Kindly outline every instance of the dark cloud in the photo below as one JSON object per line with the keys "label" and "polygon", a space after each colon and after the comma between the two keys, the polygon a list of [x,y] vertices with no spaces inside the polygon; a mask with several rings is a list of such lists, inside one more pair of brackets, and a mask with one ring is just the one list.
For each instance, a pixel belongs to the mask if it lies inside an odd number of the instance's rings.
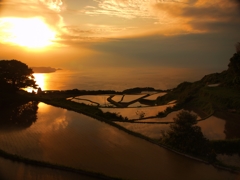
{"label": "dark cloud", "polygon": [[3,7],[3,0],[0,0],[0,14],[1,12],[1,11]]}
{"label": "dark cloud", "polygon": [[229,58],[231,57],[235,50],[234,45],[237,41],[236,36],[229,35],[224,33],[212,34],[192,34],[177,36],[168,37],[160,36],[155,35],[155,36],[127,39],[103,43],[97,43],[91,47],[98,51],[107,53],[108,54],[112,54],[112,57],[118,57],[118,60],[113,58],[110,60],[116,64],[128,66],[136,66],[140,65],[151,66],[195,67],[212,68],[223,68],[223,69],[227,66]]}
{"label": "dark cloud", "polygon": [[[179,15],[186,17],[200,18],[219,19],[219,17],[224,18],[220,20],[227,19],[239,18],[236,15],[238,14],[235,8],[227,9],[227,8],[223,10],[217,6],[213,6],[215,7],[189,7],[183,8],[182,12]],[[209,19],[204,19],[207,20]]]}
{"label": "dark cloud", "polygon": [[238,7],[238,8],[240,12],[240,0],[233,0],[237,3]]}
{"label": "dark cloud", "polygon": [[[192,21],[191,24],[195,29],[202,30],[211,30],[213,32],[225,32],[231,34],[231,33],[238,34],[239,34],[240,28],[240,21],[236,22],[232,21],[226,22],[217,22],[219,21],[213,22],[203,22],[205,21],[198,22]],[[240,39],[240,36],[239,37]]]}
{"label": "dark cloud", "polygon": [[159,3],[155,6],[159,11],[163,11],[172,16],[181,19],[196,30],[215,31],[216,31],[216,27],[220,29],[226,29],[225,26],[228,26],[228,22],[230,27],[235,23],[235,27],[239,27],[238,24],[240,24],[240,12],[237,7],[240,5],[240,0],[233,0],[227,1],[219,0],[214,3],[210,1],[209,2],[211,3],[206,3],[203,1],[200,6],[196,4],[194,3],[196,2],[183,4],[175,3]]}
{"label": "dark cloud", "polygon": [[240,0],[232,0],[234,1],[240,5]]}

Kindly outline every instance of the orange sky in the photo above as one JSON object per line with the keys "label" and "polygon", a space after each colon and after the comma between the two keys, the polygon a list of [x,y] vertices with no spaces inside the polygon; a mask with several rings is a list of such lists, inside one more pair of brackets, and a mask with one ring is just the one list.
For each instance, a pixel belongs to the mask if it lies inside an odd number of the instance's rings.
{"label": "orange sky", "polygon": [[0,0],[0,59],[16,59],[24,62],[31,66],[48,66],[66,68],[73,68],[93,66],[112,67],[116,66],[131,67],[141,66],[192,67],[198,67],[225,68],[229,59],[234,52],[234,44],[240,40],[240,6],[237,0],[213,0],[211,1],[203,0],[90,0],[86,1],[80,0]]}

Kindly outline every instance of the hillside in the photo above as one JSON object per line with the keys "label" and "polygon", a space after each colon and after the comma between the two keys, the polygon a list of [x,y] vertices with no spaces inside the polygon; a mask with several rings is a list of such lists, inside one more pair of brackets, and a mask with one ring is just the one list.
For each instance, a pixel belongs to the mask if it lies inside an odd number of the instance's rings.
{"label": "hillside", "polygon": [[192,83],[190,82],[184,82],[180,84],[175,88],[164,96],[157,98],[156,103],[160,105],[161,104],[165,104],[173,100],[177,100],[178,105],[181,107],[193,108],[198,111],[205,115],[211,114],[217,111],[226,111],[235,113],[240,114],[240,92],[239,94],[240,86],[240,51],[236,52],[230,60],[228,65],[228,69],[220,73],[215,73],[206,75],[200,80]]}

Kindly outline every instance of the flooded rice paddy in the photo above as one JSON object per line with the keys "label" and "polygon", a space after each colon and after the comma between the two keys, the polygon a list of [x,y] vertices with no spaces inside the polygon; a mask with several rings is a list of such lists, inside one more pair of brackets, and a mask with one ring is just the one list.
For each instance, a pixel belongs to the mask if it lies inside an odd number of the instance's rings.
{"label": "flooded rice paddy", "polygon": [[52,169],[50,168],[46,168],[35,166],[27,165],[23,163],[13,162],[13,161],[2,158],[0,158],[0,179],[3,180],[97,180],[97,178],[95,178],[75,173],[57,170]]}
{"label": "flooded rice paddy", "polygon": [[118,114],[129,119],[137,119],[141,118],[141,115],[144,114],[144,117],[150,117],[155,116],[160,112],[164,111],[167,107],[171,107],[174,105],[164,105],[160,106],[154,106],[146,107],[128,108],[102,108],[100,109],[104,112],[109,112]]}
{"label": "flooded rice paddy", "polygon": [[[171,123],[173,122],[173,118],[176,117],[177,113],[181,111],[176,111],[171,113],[166,117],[162,118],[152,118],[134,121],[134,123],[121,122],[117,123],[119,124],[130,130],[147,136],[151,138],[157,139],[161,137],[161,134],[157,132],[161,132],[163,130],[165,131],[169,129],[170,124],[163,124],[166,123]],[[200,121],[196,124],[201,128],[203,135],[207,138],[211,140],[221,140],[226,139],[226,132],[225,127],[226,121],[220,118],[214,117],[216,116],[212,116],[202,121]],[[160,124],[155,124],[157,123],[162,123]]]}
{"label": "flooded rice paddy", "polygon": [[143,97],[145,95],[143,94],[138,94],[134,95],[123,95],[123,99],[120,100],[120,102],[130,102],[139,98]]}
{"label": "flooded rice paddy", "polygon": [[139,102],[135,102],[135,103],[129,105],[128,107],[148,107],[150,105],[146,105]]}
{"label": "flooded rice paddy", "polygon": [[114,106],[112,104],[107,101],[107,98],[111,95],[84,95],[75,97],[74,98],[73,100],[76,102],[79,102],[84,103],[88,105],[90,104],[96,106],[101,106],[106,107],[110,105]]}
{"label": "flooded rice paddy", "polygon": [[220,118],[213,116],[211,116],[205,120],[198,122],[198,126],[200,126],[203,133],[205,137],[209,138],[207,139],[215,140],[226,139],[225,128],[226,121]]}
{"label": "flooded rice paddy", "polygon": [[157,98],[166,94],[165,92],[160,92],[162,93],[156,93],[149,96],[143,99],[152,100],[156,100]]}
{"label": "flooded rice paddy", "polygon": [[[142,104],[139,102],[135,102],[129,105],[128,108],[111,108],[115,106],[114,105],[106,101],[110,95],[100,95],[96,96],[78,96],[83,97],[90,101],[75,99],[72,101],[81,102],[90,105],[96,105],[100,104],[102,112],[109,112],[118,114],[124,117],[126,117],[130,120],[137,119],[142,119],[138,121],[136,120],[134,124],[133,123],[129,124],[124,122],[120,123],[121,125],[130,130],[146,135],[156,138],[161,136],[154,133],[163,130],[167,130],[169,127],[169,125],[157,124],[142,124],[145,123],[165,123],[163,122],[169,123],[173,122],[173,118],[176,117],[177,113],[181,111],[177,111],[170,113],[167,117],[161,118],[152,118],[160,112],[164,111],[167,107],[171,107],[175,105],[176,101],[172,101],[166,105],[160,106],[151,106]],[[227,124],[226,126],[226,120],[220,118],[215,116],[211,116],[205,120],[199,121],[197,125],[201,127],[204,136],[211,140],[218,140],[227,138],[226,133],[230,133],[229,137],[234,137],[238,138],[239,134],[233,129],[235,125]],[[147,94],[138,94],[136,95],[115,95],[111,98],[116,102],[122,102],[120,101],[128,102],[133,101]],[[153,100],[160,96],[166,93],[158,93],[154,92],[153,94],[149,94],[149,96],[143,99]],[[230,127],[228,129],[226,132],[226,127]],[[200,118],[198,115],[198,121]],[[151,117],[148,119],[146,118]]]}
{"label": "flooded rice paddy", "polygon": [[140,99],[151,100],[155,100],[158,98],[156,97],[162,96],[167,93],[156,93],[156,92],[153,94],[144,94],[146,93],[139,94],[135,94],[127,95],[129,94],[124,95],[83,95],[75,97],[69,98],[67,99],[69,100],[80,103],[83,103],[89,105],[103,107],[115,107],[115,105],[108,101],[108,98],[111,96],[111,100],[117,103],[122,103],[129,104],[126,106],[131,107],[145,107],[150,105],[143,104],[138,101]]}
{"label": "flooded rice paddy", "polygon": [[[127,179],[181,179],[237,179],[238,175],[225,171],[218,170],[212,166],[181,156],[141,139],[128,134],[114,127],[84,115],[63,109],[54,107],[43,103],[38,103],[37,120],[29,126],[24,129],[9,128],[9,131],[0,130],[0,147],[5,151],[25,157],[37,160],[44,161],[101,173],[111,176]],[[1,159],[0,166],[2,167],[3,163],[7,163],[3,174],[7,177],[13,177],[13,175],[6,173],[16,170],[20,172],[27,173],[26,171],[32,169],[25,166],[19,165],[14,165]],[[34,169],[32,175],[30,172],[24,177],[34,176],[35,171],[40,180],[45,178],[39,174],[46,173],[50,170],[43,169],[39,170]],[[68,177],[76,176],[72,174]],[[57,175],[52,176],[57,178]]]}

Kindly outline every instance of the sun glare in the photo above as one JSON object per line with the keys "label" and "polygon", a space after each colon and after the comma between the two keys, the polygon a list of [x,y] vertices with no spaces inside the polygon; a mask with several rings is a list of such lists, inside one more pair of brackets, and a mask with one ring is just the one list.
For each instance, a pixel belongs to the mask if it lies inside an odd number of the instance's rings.
{"label": "sun glare", "polygon": [[45,74],[39,73],[34,73],[33,75],[35,79],[36,83],[36,85],[37,83],[39,87],[43,90],[45,90],[46,86],[46,78]]}
{"label": "sun glare", "polygon": [[56,32],[53,31],[42,19],[38,18],[1,18],[0,21],[0,39],[2,42],[14,44],[25,47],[30,48],[43,48],[52,44],[52,42],[55,38]]}
{"label": "sun glare", "polygon": [[[34,73],[33,75],[37,85],[42,89],[40,90],[46,90],[46,86],[47,86],[46,82],[47,76],[46,78],[46,74],[42,73]],[[33,92],[33,90],[36,94],[37,90],[31,87],[29,87],[25,89],[27,92]]]}

